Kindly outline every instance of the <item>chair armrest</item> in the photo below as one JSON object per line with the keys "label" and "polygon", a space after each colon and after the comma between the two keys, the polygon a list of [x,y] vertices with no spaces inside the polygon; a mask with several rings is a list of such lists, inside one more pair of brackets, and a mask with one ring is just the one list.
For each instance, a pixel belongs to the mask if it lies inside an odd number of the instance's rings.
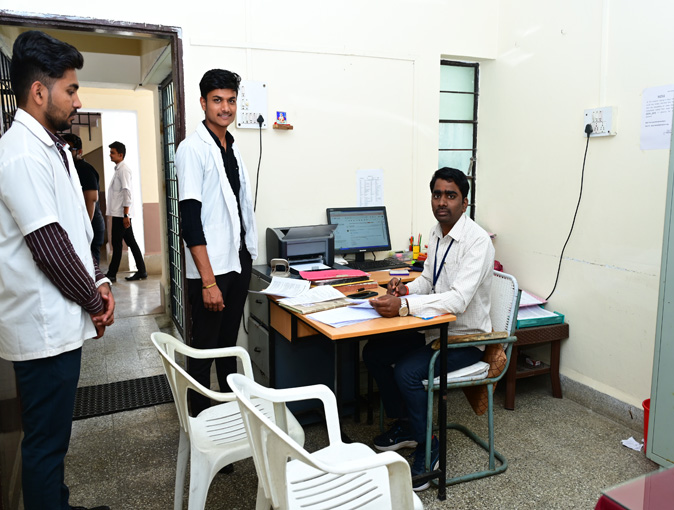
{"label": "chair armrest", "polygon": [[[447,341],[448,344],[465,343],[471,342],[475,345],[479,345],[481,341],[497,339],[507,338],[509,334],[505,331],[497,331],[499,332],[480,333],[476,334],[448,336]],[[433,342],[432,347],[433,350],[440,350],[440,339],[438,338]]]}

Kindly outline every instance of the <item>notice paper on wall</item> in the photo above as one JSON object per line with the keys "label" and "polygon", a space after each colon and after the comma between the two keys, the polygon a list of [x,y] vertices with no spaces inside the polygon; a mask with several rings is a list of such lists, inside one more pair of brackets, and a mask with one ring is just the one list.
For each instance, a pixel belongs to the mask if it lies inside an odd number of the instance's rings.
{"label": "notice paper on wall", "polygon": [[670,149],[672,122],[672,116],[674,109],[674,85],[664,85],[666,86],[653,87],[644,89],[642,96],[641,142],[640,146],[642,150]]}
{"label": "notice paper on wall", "polygon": [[379,206],[384,205],[383,188],[383,180],[384,178],[382,169],[373,169],[369,170],[357,170],[357,186],[358,206],[362,207]]}

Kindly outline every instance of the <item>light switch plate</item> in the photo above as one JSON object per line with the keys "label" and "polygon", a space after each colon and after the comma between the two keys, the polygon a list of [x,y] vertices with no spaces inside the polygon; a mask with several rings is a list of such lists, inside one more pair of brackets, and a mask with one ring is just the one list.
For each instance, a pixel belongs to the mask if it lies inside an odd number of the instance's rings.
{"label": "light switch plate", "polygon": [[585,135],[585,126],[590,123],[594,131],[590,135],[591,137],[612,136],[616,135],[615,124],[615,107],[599,107],[591,109],[584,110],[585,115],[584,116],[583,132]]}
{"label": "light switch plate", "polygon": [[249,129],[259,129],[258,118],[261,114],[263,118],[262,128],[266,130],[268,117],[267,106],[267,92],[266,83],[257,81],[241,80],[237,102],[237,117],[236,122],[238,128]]}

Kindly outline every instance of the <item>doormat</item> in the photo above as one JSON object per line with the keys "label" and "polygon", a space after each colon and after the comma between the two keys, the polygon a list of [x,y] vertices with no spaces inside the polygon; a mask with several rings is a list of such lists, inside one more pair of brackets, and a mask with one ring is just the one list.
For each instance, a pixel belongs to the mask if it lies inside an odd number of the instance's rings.
{"label": "doormat", "polygon": [[106,415],[129,410],[161,404],[173,402],[172,394],[166,376],[164,374],[154,376],[98,385],[77,388],[73,420],[76,420]]}

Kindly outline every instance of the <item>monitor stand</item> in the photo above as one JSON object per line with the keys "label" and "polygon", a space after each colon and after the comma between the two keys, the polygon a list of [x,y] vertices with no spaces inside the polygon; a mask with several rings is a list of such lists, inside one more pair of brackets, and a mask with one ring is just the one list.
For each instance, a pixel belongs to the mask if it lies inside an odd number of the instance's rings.
{"label": "monitor stand", "polygon": [[355,261],[358,262],[364,262],[365,260],[365,252],[359,252],[355,254]]}

